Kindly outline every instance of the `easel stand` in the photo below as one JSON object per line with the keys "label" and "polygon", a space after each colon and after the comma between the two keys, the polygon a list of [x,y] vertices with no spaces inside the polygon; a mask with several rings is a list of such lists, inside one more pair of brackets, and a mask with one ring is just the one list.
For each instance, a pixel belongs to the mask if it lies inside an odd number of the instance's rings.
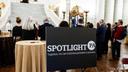
{"label": "easel stand", "polygon": [[[86,68],[81,68],[80,72],[86,72]],[[96,66],[95,68],[96,72],[99,72]]]}

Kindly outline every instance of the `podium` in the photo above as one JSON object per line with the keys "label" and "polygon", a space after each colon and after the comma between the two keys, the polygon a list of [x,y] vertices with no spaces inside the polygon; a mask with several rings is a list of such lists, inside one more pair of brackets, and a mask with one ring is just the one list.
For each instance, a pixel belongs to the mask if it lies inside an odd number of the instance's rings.
{"label": "podium", "polygon": [[97,57],[96,52],[96,29],[79,28],[53,28],[47,27],[46,30],[46,48],[47,54],[46,52],[47,56],[47,71],[65,70],[70,69],[82,68],[81,71],[81,72],[85,72],[86,68],[91,67],[95,67],[96,72],[98,72],[98,71],[96,67],[96,55]]}

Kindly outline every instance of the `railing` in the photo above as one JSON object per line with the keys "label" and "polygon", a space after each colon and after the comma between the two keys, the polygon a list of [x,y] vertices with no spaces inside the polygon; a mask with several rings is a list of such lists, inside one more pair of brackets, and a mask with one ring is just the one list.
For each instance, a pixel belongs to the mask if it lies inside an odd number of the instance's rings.
{"label": "railing", "polygon": [[47,17],[51,19],[50,20],[54,23],[52,24],[56,27],[60,25],[58,24],[63,20],[57,16],[52,10],[48,9],[48,7],[46,6],[44,6],[45,12]]}

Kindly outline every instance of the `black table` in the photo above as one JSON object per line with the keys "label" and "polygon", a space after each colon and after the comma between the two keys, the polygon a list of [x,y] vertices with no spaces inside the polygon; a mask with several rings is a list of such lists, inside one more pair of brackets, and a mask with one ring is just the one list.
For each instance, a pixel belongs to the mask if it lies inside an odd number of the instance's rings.
{"label": "black table", "polygon": [[14,46],[13,37],[7,36],[0,36],[0,66],[6,66],[14,64],[15,60],[14,62],[15,59],[14,58],[15,53],[14,55],[14,49],[15,47]]}

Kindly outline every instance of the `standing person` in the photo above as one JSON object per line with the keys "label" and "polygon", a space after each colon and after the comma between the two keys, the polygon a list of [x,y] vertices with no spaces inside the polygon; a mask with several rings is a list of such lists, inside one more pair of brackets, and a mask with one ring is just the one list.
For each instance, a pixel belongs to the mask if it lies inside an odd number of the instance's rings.
{"label": "standing person", "polygon": [[114,34],[116,30],[117,26],[117,22],[115,22],[112,26],[112,34],[111,37],[112,35],[111,40],[113,43]]}
{"label": "standing person", "polygon": [[75,17],[72,17],[72,27],[76,27],[77,26],[77,22]]}
{"label": "standing person", "polygon": [[29,1],[27,0],[22,0],[21,3],[29,3]]}
{"label": "standing person", "polygon": [[78,23],[76,27],[84,27],[84,23],[83,19],[80,18],[78,21]]}
{"label": "standing person", "polygon": [[105,49],[104,53],[107,54],[108,50],[108,43],[111,38],[111,24],[109,23],[107,23],[107,28],[105,36]]}
{"label": "standing person", "polygon": [[[117,22],[115,22],[112,26],[111,33],[112,31],[111,35],[112,33],[111,38],[111,49],[113,47],[113,42],[114,44],[113,40],[114,42],[114,35],[117,28]],[[113,50],[111,50],[111,51],[112,51]]]}
{"label": "standing person", "polygon": [[122,20],[118,20],[117,26],[115,32],[114,33],[113,42],[112,51],[112,55],[113,59],[119,59],[120,55],[120,48],[122,40],[120,39],[121,35],[121,33],[123,32],[123,28],[122,24],[123,26],[123,21]]}
{"label": "standing person", "polygon": [[99,23],[100,25],[98,29],[97,30],[97,37],[99,50],[99,57],[101,57],[103,53],[105,48],[104,49],[105,43],[105,39],[106,27],[104,20],[101,20]]}
{"label": "standing person", "polygon": [[[59,25],[59,27],[69,27],[69,25],[67,21],[62,21]],[[66,70],[62,70],[59,72],[66,72]]]}
{"label": "standing person", "polygon": [[93,23],[88,23],[88,28],[93,28]]}
{"label": "standing person", "polygon": [[41,40],[45,40],[45,28],[48,27],[55,27],[51,24],[49,24],[49,20],[47,19],[45,19],[44,22],[44,24],[40,26],[39,27],[39,37],[41,37]]}
{"label": "standing person", "polygon": [[12,33],[13,38],[14,36],[14,41],[19,40],[21,39],[22,35],[22,28],[21,21],[22,21],[20,17],[16,17],[16,24],[13,28]]}
{"label": "standing person", "polygon": [[36,33],[35,29],[36,31],[36,26],[35,26],[37,22],[31,17],[30,16],[24,25],[23,23],[22,30],[22,39],[25,40],[35,40],[36,38]]}
{"label": "standing person", "polygon": [[62,21],[59,25],[59,27],[69,27],[69,25],[67,21]]}
{"label": "standing person", "polygon": [[100,39],[99,41],[100,37],[100,33],[99,32],[100,28],[100,24],[98,23],[97,22],[97,26],[96,35],[96,41],[97,53],[97,58],[98,60],[101,56],[101,52],[100,45]]}
{"label": "standing person", "polygon": [[6,25],[6,29],[5,27],[6,31],[7,31],[11,32],[12,30],[11,20],[8,20],[7,24]]}

